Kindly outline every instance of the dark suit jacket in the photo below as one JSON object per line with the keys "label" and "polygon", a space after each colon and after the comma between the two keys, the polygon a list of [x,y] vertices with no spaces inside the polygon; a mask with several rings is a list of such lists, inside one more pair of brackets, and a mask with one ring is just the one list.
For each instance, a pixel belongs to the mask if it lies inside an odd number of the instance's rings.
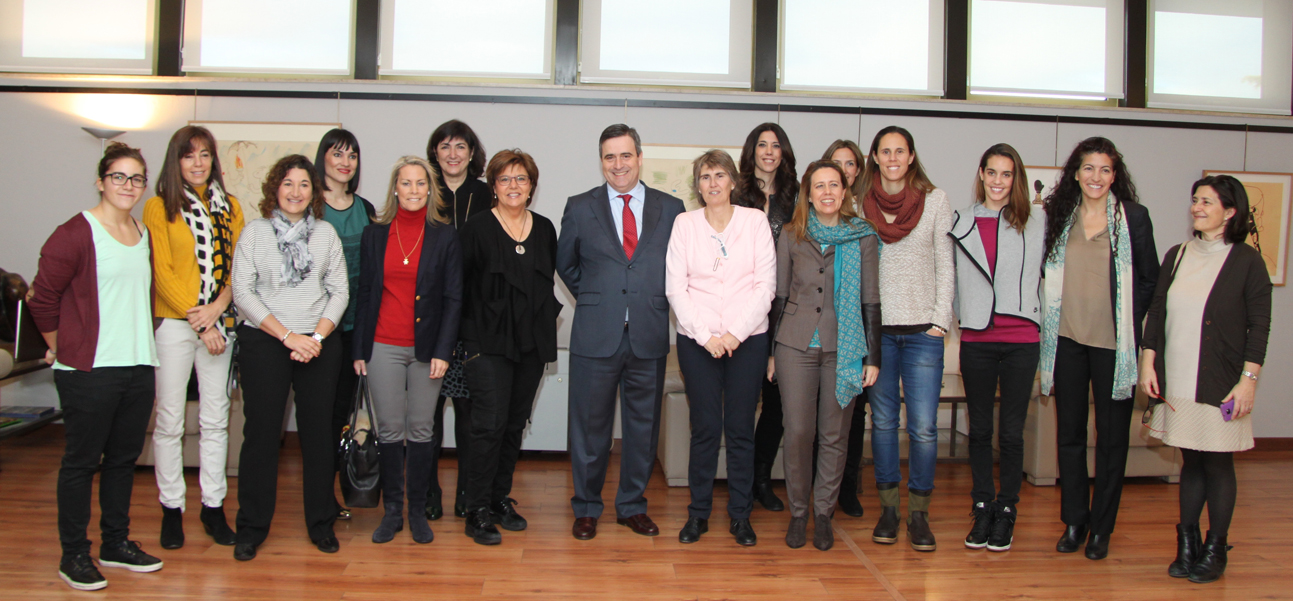
{"label": "dark suit jacket", "polygon": [[[428,362],[433,358],[449,361],[457,341],[462,304],[463,282],[461,248],[456,230],[449,224],[425,225],[424,239],[419,261],[415,295],[415,356],[419,362]],[[361,263],[353,337],[353,357],[357,360],[371,360],[377,322],[383,294],[384,264],[390,228],[390,224],[371,224],[364,229],[361,240]]]}
{"label": "dark suit jacket", "polygon": [[[1245,244],[1234,244],[1231,249],[1208,295],[1204,308],[1196,385],[1196,401],[1216,406],[1240,380],[1244,362],[1264,363],[1270,326],[1272,302],[1271,298],[1272,284],[1264,261],[1257,250]],[[1167,295],[1174,278],[1179,245],[1169,250],[1162,263],[1156,291],[1148,315],[1143,346],[1156,352],[1155,365],[1161,394],[1168,394],[1170,380],[1166,379],[1165,366]]]}
{"label": "dark suit jacket", "polygon": [[[1133,304],[1135,344],[1139,348],[1142,338],[1142,324],[1150,306],[1159,276],[1159,264],[1153,232],[1153,228],[1148,209],[1139,203],[1129,202],[1122,202],[1131,238],[1133,287]],[[1115,299],[1117,287],[1115,266],[1111,255],[1110,271],[1111,287]],[[1115,315],[1117,310],[1116,299],[1114,302]]]}
{"label": "dark suit jacket", "polygon": [[557,253],[557,271],[569,290],[577,298],[569,352],[585,357],[602,358],[613,355],[621,342],[626,308],[631,322],[629,335],[634,356],[645,359],[663,358],[669,353],[669,307],[665,292],[665,261],[668,243],[675,218],[686,210],[681,200],[646,186],[641,233],[632,261],[628,259],[616,230],[604,182],[590,191],[569,198],[563,215]]}

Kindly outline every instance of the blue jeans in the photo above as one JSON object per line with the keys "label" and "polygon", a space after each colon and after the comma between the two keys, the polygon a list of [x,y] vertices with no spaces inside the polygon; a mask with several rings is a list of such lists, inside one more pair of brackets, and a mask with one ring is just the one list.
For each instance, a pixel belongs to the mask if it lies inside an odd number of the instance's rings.
{"label": "blue jeans", "polygon": [[[934,474],[937,452],[937,416],[944,362],[944,339],[923,333],[903,335],[882,334],[881,371],[876,383],[869,391],[873,423],[872,443],[875,479],[878,485],[895,484],[901,481],[898,434],[900,402],[906,402],[907,431],[909,438],[909,489],[925,491],[934,489]],[[902,393],[898,388],[901,379]]]}

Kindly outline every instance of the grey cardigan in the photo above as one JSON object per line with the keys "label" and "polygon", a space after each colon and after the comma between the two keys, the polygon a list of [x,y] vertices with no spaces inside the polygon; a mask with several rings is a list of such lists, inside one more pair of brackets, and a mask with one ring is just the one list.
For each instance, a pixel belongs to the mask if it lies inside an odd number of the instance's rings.
{"label": "grey cardigan", "polygon": [[995,272],[989,264],[974,215],[974,205],[955,212],[952,229],[948,233],[955,244],[956,290],[953,306],[963,330],[986,330],[991,326],[994,314],[1009,315],[1029,320],[1040,325],[1041,319],[1040,291],[1045,233],[1045,214],[1040,206],[1032,205],[1030,215],[1022,235],[998,215],[997,246]]}

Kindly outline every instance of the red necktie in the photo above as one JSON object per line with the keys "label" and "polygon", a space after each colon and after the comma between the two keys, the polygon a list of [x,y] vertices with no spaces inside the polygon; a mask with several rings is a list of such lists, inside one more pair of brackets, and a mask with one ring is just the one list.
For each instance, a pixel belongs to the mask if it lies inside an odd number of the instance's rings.
{"label": "red necktie", "polygon": [[631,195],[627,194],[617,196],[624,201],[624,205],[622,217],[623,229],[623,245],[627,258],[632,259],[638,240],[636,221],[635,217],[629,206]]}

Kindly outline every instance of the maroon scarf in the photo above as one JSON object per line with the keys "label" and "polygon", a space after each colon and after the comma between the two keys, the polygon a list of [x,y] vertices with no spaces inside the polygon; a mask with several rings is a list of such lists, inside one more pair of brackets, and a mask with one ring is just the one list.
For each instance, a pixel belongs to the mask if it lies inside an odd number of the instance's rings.
{"label": "maroon scarf", "polygon": [[[882,187],[882,178],[878,176],[873,179],[873,185],[863,198],[863,215],[872,222],[884,243],[891,244],[900,241],[917,226],[923,213],[925,193],[910,185],[905,186],[903,190],[893,195],[887,194]],[[882,213],[897,215],[893,223],[888,222]]]}

